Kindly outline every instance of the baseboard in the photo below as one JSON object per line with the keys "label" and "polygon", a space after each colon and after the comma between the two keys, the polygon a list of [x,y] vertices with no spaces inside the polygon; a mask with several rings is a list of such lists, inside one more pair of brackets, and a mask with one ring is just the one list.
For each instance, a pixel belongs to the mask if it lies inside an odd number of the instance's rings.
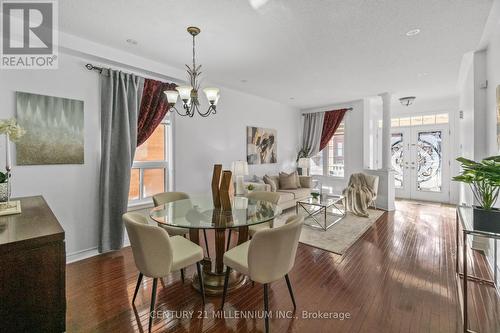
{"label": "baseboard", "polygon": [[99,253],[97,247],[93,247],[88,249],[82,250],[67,254],[66,258],[66,262],[67,264],[71,263],[85,259],[95,256],[100,254]]}
{"label": "baseboard", "polygon": [[[70,253],[66,255],[66,262],[67,264],[75,262],[92,257],[96,256],[101,254],[98,251],[97,247],[93,247],[93,248],[86,249]],[[130,243],[126,233],[124,239],[123,247],[127,247],[130,246]]]}

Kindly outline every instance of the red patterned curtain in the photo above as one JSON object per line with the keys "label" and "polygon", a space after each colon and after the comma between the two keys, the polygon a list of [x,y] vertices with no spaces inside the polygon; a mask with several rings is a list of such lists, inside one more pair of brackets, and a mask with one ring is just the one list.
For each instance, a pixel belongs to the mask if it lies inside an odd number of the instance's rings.
{"label": "red patterned curtain", "polygon": [[324,121],[322,131],[320,145],[320,151],[324,149],[335,133],[342,121],[345,114],[348,110],[346,109],[341,109],[339,110],[329,111],[325,113]]}
{"label": "red patterned curtain", "polygon": [[173,83],[167,83],[150,79],[145,79],[139,115],[138,118],[138,124],[137,147],[144,143],[151,135],[164,118],[169,109],[169,107],[166,96],[163,92],[166,90],[172,90],[177,86]]}

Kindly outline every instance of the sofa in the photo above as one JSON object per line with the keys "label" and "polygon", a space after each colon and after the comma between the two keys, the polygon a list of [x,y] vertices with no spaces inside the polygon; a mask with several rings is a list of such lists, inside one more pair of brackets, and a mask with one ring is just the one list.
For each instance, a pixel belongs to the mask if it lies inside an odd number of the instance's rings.
{"label": "sofa", "polygon": [[[297,201],[310,197],[311,190],[312,184],[312,177],[308,176],[299,176],[299,179],[301,187],[296,189],[279,189],[279,181],[275,182],[277,184],[277,188],[276,193],[280,194],[280,198],[278,202],[278,206],[283,210],[290,208],[295,207]],[[271,191],[271,185],[261,182],[249,181],[245,181],[244,184],[246,189],[248,185],[253,185],[254,187],[253,191]],[[271,176],[271,178],[278,179],[278,176]]]}

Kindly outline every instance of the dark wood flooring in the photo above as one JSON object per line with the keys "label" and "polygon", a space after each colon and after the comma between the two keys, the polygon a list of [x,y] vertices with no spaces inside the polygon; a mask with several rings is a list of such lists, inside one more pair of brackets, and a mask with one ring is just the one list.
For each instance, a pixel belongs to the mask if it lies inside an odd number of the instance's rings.
{"label": "dark wood flooring", "polygon": [[[297,311],[289,318],[271,318],[271,332],[443,332],[462,332],[454,264],[455,211],[453,207],[436,204],[423,204],[407,201],[399,201],[395,212],[385,214],[341,257],[300,243],[294,269],[290,274],[297,302]],[[130,247],[120,251],[95,257],[67,265],[67,332],[142,332],[147,330],[151,288],[151,280],[146,278],[136,300],[136,310],[131,305],[137,274]],[[265,328],[261,318],[250,319],[234,318],[242,315],[263,309],[262,286],[249,284],[229,295],[225,309],[230,318],[217,318],[212,314],[220,307],[220,298],[210,297],[204,309],[199,296],[187,281],[182,285],[179,272],[165,278],[165,287],[159,285],[156,309],[162,311],[167,318],[154,319],[154,332],[261,332]],[[474,285],[470,290],[470,314],[471,328],[483,332],[500,332],[500,300],[492,287]],[[282,310],[281,315],[288,317],[293,308],[284,280],[272,284],[270,290],[270,310]],[[489,275],[483,256],[473,251],[468,255],[474,273],[481,276]],[[350,319],[303,319],[303,311],[311,312],[349,313]],[[192,267],[187,273],[190,277],[196,268]],[[203,318],[196,318],[204,310]],[[192,320],[188,311],[194,311]]]}

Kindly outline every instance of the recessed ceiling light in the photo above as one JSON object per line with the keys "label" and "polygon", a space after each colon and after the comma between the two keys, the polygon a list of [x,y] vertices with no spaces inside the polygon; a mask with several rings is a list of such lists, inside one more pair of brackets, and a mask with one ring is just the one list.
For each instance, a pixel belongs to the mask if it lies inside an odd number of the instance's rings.
{"label": "recessed ceiling light", "polygon": [[138,43],[136,40],[132,39],[127,39],[126,42],[132,45],[137,45]]}
{"label": "recessed ceiling light", "polygon": [[423,73],[419,73],[418,72],[417,77],[425,77],[429,75],[429,73],[425,72],[421,72]]}
{"label": "recessed ceiling light", "polygon": [[420,29],[411,29],[413,30],[408,30],[410,31],[406,32],[406,36],[411,37],[416,35],[420,33]]}

